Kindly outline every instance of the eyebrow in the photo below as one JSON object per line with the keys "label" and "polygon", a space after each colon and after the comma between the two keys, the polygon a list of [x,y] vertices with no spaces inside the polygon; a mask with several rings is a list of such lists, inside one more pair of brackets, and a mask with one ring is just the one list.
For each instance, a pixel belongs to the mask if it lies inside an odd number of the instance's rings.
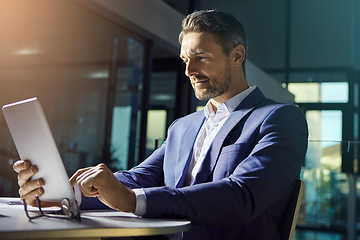
{"label": "eyebrow", "polygon": [[[204,51],[200,51],[198,52],[192,53],[190,52],[191,55],[196,56],[204,54],[210,54],[208,52]],[[180,57],[182,60],[184,57],[184,55],[180,54],[179,58]]]}

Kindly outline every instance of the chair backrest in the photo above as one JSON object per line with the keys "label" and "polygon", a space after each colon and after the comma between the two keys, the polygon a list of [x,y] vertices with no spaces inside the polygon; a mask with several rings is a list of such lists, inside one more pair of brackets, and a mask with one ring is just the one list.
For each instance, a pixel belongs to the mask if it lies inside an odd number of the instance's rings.
{"label": "chair backrest", "polygon": [[296,225],[299,212],[300,208],[301,201],[304,193],[304,189],[305,185],[303,181],[300,178],[297,182],[289,201],[283,216],[281,220],[278,228],[280,233],[280,236],[282,240],[292,240],[294,235]]}

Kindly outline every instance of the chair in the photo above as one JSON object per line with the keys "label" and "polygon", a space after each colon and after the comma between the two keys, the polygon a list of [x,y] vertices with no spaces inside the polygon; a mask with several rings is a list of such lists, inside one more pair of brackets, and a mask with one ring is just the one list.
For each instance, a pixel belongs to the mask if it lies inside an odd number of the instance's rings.
{"label": "chair", "polygon": [[278,227],[281,239],[284,240],[292,240],[294,236],[295,229],[300,208],[301,201],[304,193],[304,189],[305,185],[303,181],[300,178],[297,182],[283,216]]}

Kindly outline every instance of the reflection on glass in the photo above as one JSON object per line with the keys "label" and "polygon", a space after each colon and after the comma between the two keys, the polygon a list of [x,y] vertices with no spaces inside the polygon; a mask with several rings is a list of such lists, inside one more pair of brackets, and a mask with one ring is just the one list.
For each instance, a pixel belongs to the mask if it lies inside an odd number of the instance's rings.
{"label": "reflection on glass", "polygon": [[133,39],[134,38],[122,36],[119,40],[116,47],[118,50],[117,56],[118,56],[116,68],[116,80],[115,89],[111,89],[111,90],[115,96],[113,110],[112,127],[111,136],[110,157],[111,167],[115,170],[121,170],[128,169],[138,164],[138,160],[140,124],[142,85],[143,55],[144,47],[142,43]]}
{"label": "reflection on glass", "polygon": [[342,112],[337,110],[323,110],[321,111],[316,110],[312,111],[306,111],[306,118],[308,122],[309,132],[309,143],[306,161],[306,167],[313,168],[322,167],[332,169],[341,169],[341,152],[342,130]]}
{"label": "reflection on glass", "polygon": [[313,168],[305,168],[302,169],[301,178],[306,182],[305,198],[302,204],[302,211],[300,215],[299,222],[317,226],[336,226],[345,227],[346,223],[346,218],[348,189],[348,185],[346,175],[339,170],[341,169],[328,169],[323,167]]}
{"label": "reflection on glass", "polygon": [[166,120],[167,114],[166,110],[149,110],[148,112],[147,125],[147,140],[146,145],[147,153],[150,154],[154,149],[156,139],[157,140],[159,140],[159,147],[161,143],[162,143],[166,136]]}
{"label": "reflection on glass", "polygon": [[288,86],[288,90],[295,95],[295,101],[299,103],[304,102],[320,102],[320,88],[319,83],[289,83]]}
{"label": "reflection on glass", "polygon": [[[347,214],[347,200],[349,192],[347,176],[341,172],[342,142],[342,112],[337,110],[306,111],[306,116],[309,127],[309,142],[305,165],[302,170],[301,177],[305,182],[305,195],[300,212],[299,217],[298,224],[306,224],[304,225],[332,228],[346,228]],[[298,233],[296,239],[307,239],[304,233]],[[351,142],[350,148],[354,147],[355,142]]]}
{"label": "reflection on glass", "polygon": [[[0,105],[31,97],[36,96],[42,101],[43,107],[69,176],[80,168],[94,165],[109,160],[104,152],[110,149],[111,126],[115,126],[113,132],[118,131],[117,127],[130,122],[132,127],[126,125],[121,133],[128,134],[132,131],[131,137],[137,135],[140,99],[142,88],[141,82],[143,69],[144,45],[142,39],[125,30],[124,26],[101,16],[73,1],[65,0],[57,1],[34,0],[24,1],[2,1],[0,9],[1,34],[6,37],[1,37],[0,76],[1,93],[0,98]],[[19,158],[7,127],[0,123],[0,196],[18,196],[16,179],[12,173],[11,166],[8,162],[12,162]],[[123,168],[127,166],[127,155],[131,156],[132,162],[136,162],[136,144],[138,140],[134,137],[129,140],[120,147],[116,146],[117,151],[114,156],[122,160],[116,162],[116,166]],[[115,109],[107,109],[109,92],[109,78],[117,73],[118,88],[112,90],[116,98]],[[120,116],[116,113],[117,107],[131,108],[131,114]],[[116,48],[113,44],[114,38],[120,40]],[[111,112],[116,117],[111,125]],[[118,155],[123,148],[123,157]],[[117,144],[117,139],[112,148]]]}
{"label": "reflection on glass", "polygon": [[151,110],[148,111],[147,123],[146,146],[146,157],[150,155],[154,151],[155,145],[155,140],[158,140],[158,146],[160,146],[164,141],[166,137],[166,130],[171,123],[175,120],[176,97],[176,93],[177,71],[164,70],[166,71],[159,71],[153,72],[151,76],[150,91],[150,101],[149,105]]}
{"label": "reflection on glass", "polygon": [[347,82],[303,82],[299,83],[288,83],[288,90],[295,95],[295,101],[299,103],[308,102],[336,103],[348,103],[348,89],[349,87]]}
{"label": "reflection on glass", "polygon": [[128,168],[128,154],[130,133],[131,119],[131,106],[115,106],[113,110],[113,117],[111,137],[111,145],[110,149],[111,155],[111,163],[113,168],[119,170],[124,170]]}

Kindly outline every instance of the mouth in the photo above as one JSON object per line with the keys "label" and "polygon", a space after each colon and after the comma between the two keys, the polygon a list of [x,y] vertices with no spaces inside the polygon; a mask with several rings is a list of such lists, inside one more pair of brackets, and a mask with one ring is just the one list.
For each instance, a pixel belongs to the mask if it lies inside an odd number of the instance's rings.
{"label": "mouth", "polygon": [[200,86],[208,82],[208,79],[202,78],[204,79],[193,78],[192,81],[193,86]]}

